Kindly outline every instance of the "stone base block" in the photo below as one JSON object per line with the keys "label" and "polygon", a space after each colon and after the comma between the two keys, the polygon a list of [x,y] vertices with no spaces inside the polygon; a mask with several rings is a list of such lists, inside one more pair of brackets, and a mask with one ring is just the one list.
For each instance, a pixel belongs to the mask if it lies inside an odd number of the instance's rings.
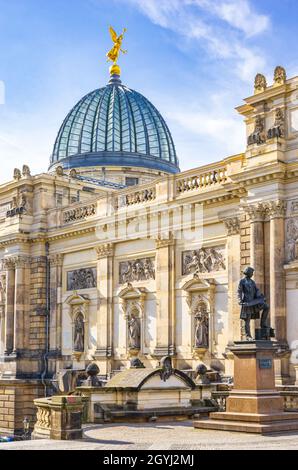
{"label": "stone base block", "polygon": [[298,413],[290,413],[283,412],[274,414],[274,413],[263,414],[247,413],[240,413],[218,412],[210,414],[210,419],[204,420],[198,420],[193,423],[195,428],[200,429],[204,429],[241,432],[263,434],[269,434],[279,432],[283,432],[298,431]]}
{"label": "stone base block", "polygon": [[283,399],[278,392],[269,390],[261,391],[233,390],[227,399],[227,411],[233,413],[244,413],[267,414],[279,413],[283,411]]}

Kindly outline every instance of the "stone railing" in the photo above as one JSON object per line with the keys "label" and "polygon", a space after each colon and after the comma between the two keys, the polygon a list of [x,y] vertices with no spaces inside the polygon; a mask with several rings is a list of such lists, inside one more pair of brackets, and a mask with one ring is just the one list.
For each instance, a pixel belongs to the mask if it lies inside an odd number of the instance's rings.
{"label": "stone railing", "polygon": [[280,392],[284,400],[284,407],[285,411],[287,411],[298,412],[298,386],[282,386],[277,388]]}
{"label": "stone railing", "polygon": [[146,187],[144,188],[131,190],[130,192],[120,195],[119,198],[118,206],[119,208],[132,206],[138,204],[154,201],[156,198],[156,186],[149,186],[151,187]]}
{"label": "stone railing", "polygon": [[[298,412],[298,386],[281,386],[276,388],[280,393],[283,398],[284,402],[284,411],[291,412]],[[213,391],[211,395],[216,402],[218,406],[220,411],[226,411],[226,401],[229,395],[229,391],[225,391]]]}
{"label": "stone railing", "polygon": [[178,177],[176,180],[176,191],[177,195],[190,191],[199,190],[204,190],[221,184],[227,181],[227,169],[225,166],[219,167],[215,167],[207,171],[204,171],[197,173],[186,175],[183,177]]}
{"label": "stone railing", "polygon": [[63,221],[64,223],[68,223],[76,221],[84,220],[92,216],[96,215],[96,203],[92,203],[88,205],[82,205],[69,209],[63,212]]}
{"label": "stone railing", "polygon": [[226,411],[226,400],[229,395],[230,392],[228,391],[212,391],[211,396],[213,400],[215,400],[216,403],[218,407],[219,411],[224,412],[222,411]]}
{"label": "stone railing", "polygon": [[32,436],[33,439],[46,439],[67,440],[82,439],[82,427],[83,407],[84,405],[81,397],[75,396],[62,396],[58,395],[50,398],[37,399],[33,401],[37,409],[37,419]]}
{"label": "stone railing", "polygon": [[37,408],[36,422],[35,424],[34,431],[41,437],[46,438],[50,438],[51,424],[51,399],[39,399],[34,401]]}

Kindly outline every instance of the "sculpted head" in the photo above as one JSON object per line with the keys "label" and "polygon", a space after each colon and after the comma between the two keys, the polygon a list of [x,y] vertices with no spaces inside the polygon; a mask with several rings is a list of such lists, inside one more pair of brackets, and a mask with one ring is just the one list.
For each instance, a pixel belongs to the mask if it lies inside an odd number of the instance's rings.
{"label": "sculpted head", "polygon": [[250,267],[247,267],[243,272],[244,275],[250,278],[253,276],[254,272],[254,268]]}

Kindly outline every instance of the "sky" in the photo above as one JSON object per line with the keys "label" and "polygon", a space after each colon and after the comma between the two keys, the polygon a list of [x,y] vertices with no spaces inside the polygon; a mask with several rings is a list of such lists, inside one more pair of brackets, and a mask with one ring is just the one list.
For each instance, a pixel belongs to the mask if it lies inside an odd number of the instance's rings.
{"label": "sky", "polygon": [[95,89],[106,85],[109,79],[108,67],[105,55],[112,45],[108,30],[110,24],[118,33],[126,26],[127,32],[123,46],[129,52],[118,61],[122,69],[122,83],[140,92],[152,102],[166,119],[174,139],[181,169],[186,170],[242,152],[245,148],[245,132],[242,117],[233,109],[253,93],[254,76],[259,72],[266,75],[268,84],[272,83],[274,66],[281,65],[286,68],[288,77],[298,75],[298,58],[297,54],[298,32],[297,24],[298,0],[184,0],[0,0],[0,183],[11,180],[14,168],[28,163],[33,174],[47,171],[49,160],[57,133],[66,115],[82,96]]}

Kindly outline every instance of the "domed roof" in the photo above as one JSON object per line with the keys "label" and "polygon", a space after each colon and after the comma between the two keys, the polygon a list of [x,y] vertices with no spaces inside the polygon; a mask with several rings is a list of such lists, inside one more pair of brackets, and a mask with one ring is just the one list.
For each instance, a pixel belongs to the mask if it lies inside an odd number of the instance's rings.
{"label": "domed roof", "polygon": [[163,118],[154,106],[141,94],[122,85],[119,75],[112,75],[111,79],[107,86],[93,91],[81,99],[69,113],[63,123],[58,134],[51,159],[50,168],[59,164],[65,168],[100,166],[127,166],[143,167],[173,173],[178,173],[179,169],[175,148],[171,134]]}

